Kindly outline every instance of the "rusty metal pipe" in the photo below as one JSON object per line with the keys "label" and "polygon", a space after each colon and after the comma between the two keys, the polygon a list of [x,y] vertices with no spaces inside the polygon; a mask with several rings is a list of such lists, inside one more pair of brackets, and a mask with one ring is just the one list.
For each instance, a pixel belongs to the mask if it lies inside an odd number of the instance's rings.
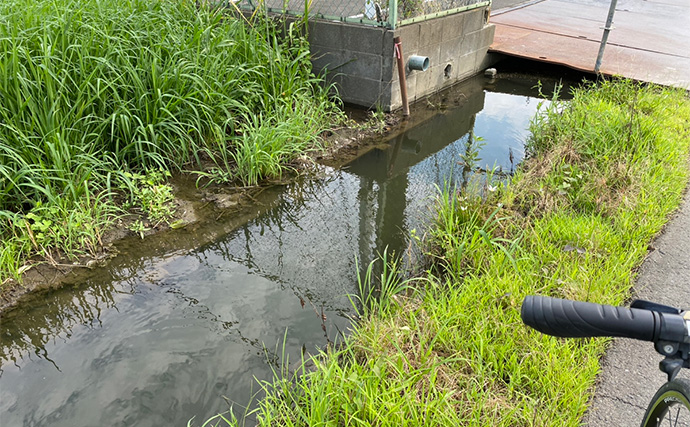
{"label": "rusty metal pipe", "polygon": [[395,54],[397,61],[400,88],[401,92],[402,104],[403,112],[403,116],[409,116],[409,105],[407,93],[405,70],[405,65],[404,65],[402,48],[401,37],[398,36],[394,38],[395,48]]}

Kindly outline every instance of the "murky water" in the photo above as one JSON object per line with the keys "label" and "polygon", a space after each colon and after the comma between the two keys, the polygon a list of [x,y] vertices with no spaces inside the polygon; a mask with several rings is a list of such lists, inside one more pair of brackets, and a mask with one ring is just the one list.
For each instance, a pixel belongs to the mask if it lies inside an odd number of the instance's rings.
{"label": "murky water", "polygon": [[[129,244],[115,261],[61,289],[36,296],[3,317],[0,332],[0,423],[4,426],[143,426],[184,425],[196,415],[197,425],[210,416],[228,409],[228,403],[246,404],[258,389],[257,380],[268,380],[281,357],[284,337],[286,353],[295,361],[303,349],[314,351],[348,330],[352,310],[347,295],[356,292],[355,258],[365,265],[387,246],[400,253],[405,251],[408,230],[421,227],[428,218],[436,190],[450,176],[460,177],[458,162],[470,139],[484,138],[480,163],[510,171],[522,158],[528,123],[538,105],[530,80],[498,81],[489,92],[482,77],[454,89],[463,93],[459,101],[390,141],[387,149],[376,148],[340,171],[327,170],[324,178],[264,192],[256,214],[238,226],[235,219],[220,218],[212,228],[176,232]],[[208,235],[219,236],[210,243],[195,247]]]}

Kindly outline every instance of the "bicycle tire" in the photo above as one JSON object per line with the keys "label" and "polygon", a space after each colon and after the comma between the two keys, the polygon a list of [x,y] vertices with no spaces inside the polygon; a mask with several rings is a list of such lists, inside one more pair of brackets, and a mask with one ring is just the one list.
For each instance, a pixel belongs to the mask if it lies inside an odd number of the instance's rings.
{"label": "bicycle tire", "polygon": [[685,426],[686,427],[690,426],[690,381],[683,379],[675,379],[661,386],[652,399],[645,413],[641,427]]}

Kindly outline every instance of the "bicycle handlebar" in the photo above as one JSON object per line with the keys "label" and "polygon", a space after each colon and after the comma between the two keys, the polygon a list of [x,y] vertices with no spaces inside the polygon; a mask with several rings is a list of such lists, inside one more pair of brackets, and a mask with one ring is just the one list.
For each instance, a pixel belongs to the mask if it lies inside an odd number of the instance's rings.
{"label": "bicycle handlebar", "polygon": [[681,343],[690,341],[686,322],[682,315],[654,311],[638,308],[629,308],[559,299],[539,296],[527,296],[522,303],[521,316],[525,324],[545,334],[560,337],[591,337],[600,336],[623,337],[655,342],[662,340]]}

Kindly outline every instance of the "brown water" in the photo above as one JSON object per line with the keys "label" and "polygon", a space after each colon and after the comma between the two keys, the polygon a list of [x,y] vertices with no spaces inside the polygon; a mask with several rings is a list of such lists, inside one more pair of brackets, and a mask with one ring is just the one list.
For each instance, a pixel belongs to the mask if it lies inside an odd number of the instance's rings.
{"label": "brown water", "polygon": [[[539,104],[531,87],[537,83],[528,79],[496,82],[489,92],[482,77],[453,89],[462,92],[461,101],[388,142],[388,149],[374,149],[340,171],[324,168],[324,177],[264,192],[255,212],[239,223],[237,218],[221,218],[211,226],[170,233],[142,241],[132,240],[108,266],[83,275],[64,288],[32,297],[19,308],[3,316],[0,328],[0,425],[5,426],[141,426],[184,425],[196,415],[195,426],[234,403],[238,412],[258,390],[257,380],[268,380],[284,355],[281,346],[285,338],[285,352],[294,362],[303,350],[314,352],[347,331],[352,311],[347,295],[356,293],[355,257],[364,266],[387,246],[399,253],[405,252],[408,232],[427,223],[438,187],[452,176],[460,180],[458,161],[471,138],[483,137],[482,163],[509,171],[522,159],[529,120]],[[206,241],[213,241],[199,247],[195,242]]]}

